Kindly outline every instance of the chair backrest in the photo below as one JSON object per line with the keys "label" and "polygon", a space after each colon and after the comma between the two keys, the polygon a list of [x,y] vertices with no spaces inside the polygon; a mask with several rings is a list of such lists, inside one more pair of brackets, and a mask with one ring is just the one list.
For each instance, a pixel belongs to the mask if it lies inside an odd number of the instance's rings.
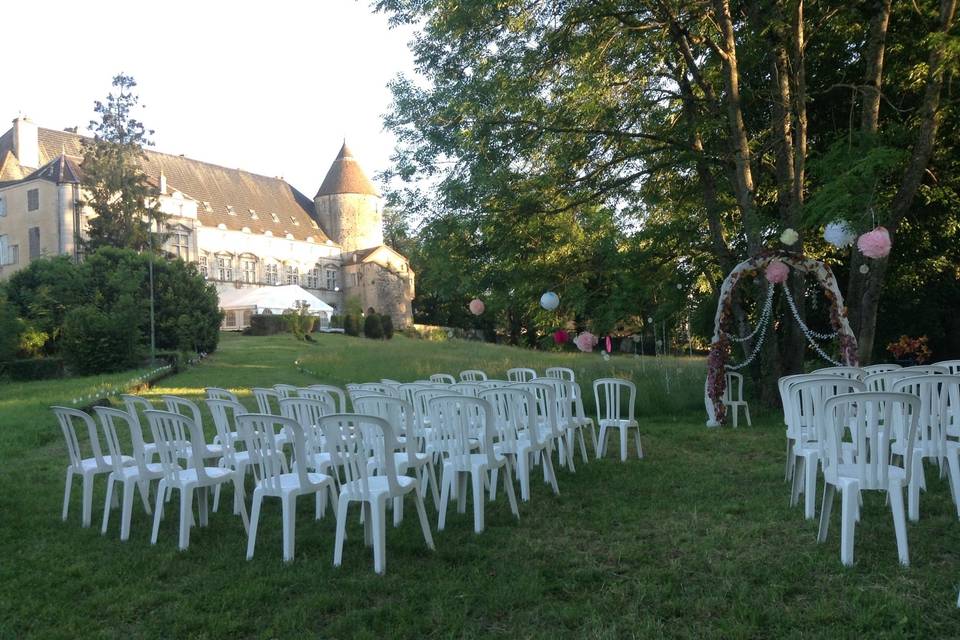
{"label": "chair backrest", "polygon": [[733,402],[743,402],[743,385],[744,379],[742,374],[731,371],[726,371],[726,384],[722,398],[724,401]]}
{"label": "chair backrest", "polygon": [[157,452],[165,478],[169,482],[180,483],[181,477],[185,470],[179,461],[188,460],[189,467],[195,469],[197,478],[200,484],[208,484],[208,477],[205,471],[202,456],[195,454],[205,449],[205,441],[201,426],[188,416],[169,411],[149,410],[145,413],[155,438]]}
{"label": "chair backrest", "polygon": [[486,373],[480,370],[464,370],[459,373],[460,380],[463,382],[476,382],[483,381],[487,379]]}
{"label": "chair backrest", "polygon": [[545,376],[549,378],[557,378],[575,382],[576,380],[575,372],[571,368],[563,367],[550,367],[545,370]]}
{"label": "chair backrest", "polygon": [[404,383],[399,386],[400,399],[403,399],[412,405],[416,404],[414,399],[416,392],[430,388],[430,386],[419,383]]}
{"label": "chair backrest", "polygon": [[208,399],[221,400],[228,400],[234,402],[239,402],[239,399],[237,395],[227,389],[215,387],[207,387],[205,390]]}
{"label": "chair backrest", "polygon": [[494,410],[496,432],[498,441],[512,446],[514,451],[516,444],[522,435],[526,435],[532,445],[538,448],[543,444],[540,433],[536,425],[536,399],[529,391],[516,386],[489,389],[482,392],[479,397],[490,403]]}
{"label": "chair backrest", "polygon": [[130,437],[132,456],[140,474],[143,475],[147,472],[142,431],[138,421],[134,420],[126,411],[112,408],[97,406],[94,411],[99,419],[110,457],[111,466],[118,477],[122,473],[123,461],[123,455],[117,428],[117,421],[121,422],[126,426],[126,430]]}
{"label": "chair backrest", "polygon": [[507,380],[513,383],[518,383],[529,382],[537,377],[537,372],[531,368],[516,367],[507,370]]}
{"label": "chair backrest", "polygon": [[804,446],[815,446],[819,441],[818,421],[822,418],[825,403],[828,399],[838,395],[865,392],[866,388],[863,382],[842,376],[828,374],[795,382],[789,386],[788,392],[790,396],[789,404],[792,415],[790,423],[790,437]]}
{"label": "chair backrest", "polygon": [[265,414],[280,415],[279,404],[280,397],[275,389],[255,387],[251,389],[258,406],[258,413]]}
{"label": "chair backrest", "polygon": [[369,416],[376,416],[386,421],[391,427],[398,442],[400,437],[407,437],[406,443],[403,448],[407,455],[408,463],[413,464],[416,460],[416,454],[423,439],[423,434],[417,431],[413,405],[403,399],[384,396],[377,397],[369,396],[358,399],[354,406],[356,413]]}
{"label": "chair backrest", "polygon": [[111,468],[104,460],[95,422],[91,416],[84,412],[76,409],[60,406],[52,406],[51,409],[57,418],[65,439],[71,466],[78,470],[81,468],[84,456],[77,434],[77,424],[82,424],[86,431],[90,447],[98,469],[105,470]]}
{"label": "chair backrest", "polygon": [[[598,423],[605,421],[635,421],[636,386],[632,381],[616,378],[600,378],[593,381],[593,387],[598,419]],[[624,400],[627,404],[624,408]]]}
{"label": "chair backrest", "polygon": [[456,380],[453,375],[442,373],[432,374],[429,378],[431,382],[447,384],[454,384]]}
{"label": "chair backrest", "polygon": [[449,392],[462,394],[467,396],[478,397],[479,393],[485,389],[479,382],[459,382],[448,386],[447,388]]}
{"label": "chair backrest", "polygon": [[301,488],[312,486],[307,472],[305,436],[301,425],[291,418],[269,414],[257,414],[249,413],[237,416],[236,422],[238,433],[245,443],[257,484],[269,493],[280,493],[283,487],[283,476],[286,472],[285,459],[277,440],[277,429],[286,433],[285,441],[293,446],[293,460],[292,471],[297,477]]}
{"label": "chair backrest", "polygon": [[[164,395],[160,397],[164,402],[166,411],[180,414],[189,418],[194,422],[202,429],[203,424],[200,409],[194,402],[182,397],[170,395]],[[185,434],[184,439],[189,439],[189,436]]]}
{"label": "chair backrest", "polygon": [[398,386],[402,384],[401,382],[396,380],[385,378],[381,378],[380,381],[381,384],[392,386]]}
{"label": "chair backrest", "polygon": [[276,384],[272,387],[276,392],[279,399],[282,399],[296,396],[297,394],[298,387],[294,385],[286,384]]}
{"label": "chair backrest", "polygon": [[571,423],[576,416],[576,404],[579,387],[573,382],[567,379],[550,377],[535,381],[547,385],[552,386],[555,392],[554,396],[557,410],[556,415],[561,427],[566,427]]}
{"label": "chair backrest", "polygon": [[488,378],[487,380],[475,383],[484,390],[509,386],[514,383],[508,380],[496,379],[492,379]]}
{"label": "chair backrest", "polygon": [[920,400],[917,421],[916,444],[925,457],[941,458],[946,456],[947,429],[951,421],[950,411],[956,412],[960,402],[960,376],[936,374],[903,377],[892,385],[892,392],[909,394],[915,396]]}
{"label": "chair backrest", "polygon": [[960,359],[956,360],[951,360],[941,361],[933,364],[936,366],[944,367],[949,371],[950,375],[960,375]]}
{"label": "chair backrest", "polygon": [[901,365],[893,363],[876,363],[878,364],[868,365],[861,367],[867,376],[878,373],[893,371],[901,369]]}
{"label": "chair backrest", "polygon": [[864,370],[858,367],[846,366],[834,366],[830,367],[826,367],[815,370],[811,373],[816,374],[821,374],[841,376],[846,378],[860,380],[862,381],[865,376]]}
{"label": "chair backrest", "polygon": [[824,379],[829,379],[829,374],[793,374],[779,378],[778,385],[784,418],[784,422],[787,427],[789,437],[793,437],[791,421],[795,413],[791,405],[792,400],[794,396],[789,393],[789,390],[792,385],[802,381]]}
{"label": "chair backrest", "polygon": [[867,388],[866,390],[872,392],[885,392],[892,391],[894,383],[904,378],[921,375],[926,375],[920,372],[910,371],[902,368],[887,371],[879,372],[867,375],[863,380]]}
{"label": "chair backrest", "polygon": [[334,414],[321,418],[321,425],[332,460],[338,470],[342,491],[349,491],[357,498],[367,501],[371,498],[369,481],[375,470],[369,465],[371,453],[375,461],[376,475],[386,477],[388,488],[394,496],[400,491],[393,453],[398,445],[392,428],[384,419],[374,416],[355,414]]}
{"label": "chair backrest", "polygon": [[320,384],[315,384],[308,387],[311,390],[325,393],[336,400],[336,406],[335,413],[342,413],[346,412],[347,406],[347,396],[343,389],[334,385]]}
{"label": "chair backrest", "polygon": [[[837,484],[841,463],[846,471],[855,473],[861,489],[886,489],[889,485],[890,469],[900,469],[905,483],[909,483],[912,465],[913,443],[917,429],[920,399],[910,394],[870,392],[840,394],[825,400],[818,424],[819,438],[821,442],[821,462],[826,480]],[[891,444],[898,438],[893,425],[902,425],[903,455],[899,459],[891,454]]]}
{"label": "chair backrest", "polygon": [[526,383],[518,383],[509,387],[521,389],[530,393],[535,401],[535,420],[536,424],[545,428],[554,436],[562,435],[561,425],[558,417],[557,388],[542,377]]}
{"label": "chair backrest", "polygon": [[492,467],[496,466],[493,447],[495,431],[494,410],[486,400],[455,394],[451,394],[432,398],[429,402],[430,421],[432,427],[436,432],[436,446],[453,464],[461,469],[467,467],[470,463],[474,442],[479,441],[479,449],[476,453],[486,456],[488,465]]}
{"label": "chair backrest", "polygon": [[236,433],[236,417],[249,412],[241,403],[225,399],[207,399],[206,403],[211,414],[219,441],[223,445],[225,462],[229,465],[233,465],[235,461],[233,454],[236,448],[234,433]]}
{"label": "chair backrest", "polygon": [[140,419],[143,411],[154,409],[154,406],[147,398],[130,394],[122,394],[120,397],[123,402],[125,409],[141,428],[141,432],[145,428],[150,429],[145,420]]}
{"label": "chair backrest", "polygon": [[307,453],[317,453],[325,450],[321,430],[319,426],[320,420],[323,416],[332,414],[330,402],[305,398],[291,397],[280,399],[281,415],[294,420],[301,426],[304,436]]}
{"label": "chair backrest", "polygon": [[326,405],[328,409],[325,414],[331,414],[341,412],[339,405],[339,399],[329,392],[316,390],[309,387],[299,388],[295,397],[305,399],[321,402]]}
{"label": "chair backrest", "polygon": [[918,374],[939,374],[950,375],[950,370],[948,367],[940,365],[914,365],[916,366],[904,367],[900,370],[903,371]]}

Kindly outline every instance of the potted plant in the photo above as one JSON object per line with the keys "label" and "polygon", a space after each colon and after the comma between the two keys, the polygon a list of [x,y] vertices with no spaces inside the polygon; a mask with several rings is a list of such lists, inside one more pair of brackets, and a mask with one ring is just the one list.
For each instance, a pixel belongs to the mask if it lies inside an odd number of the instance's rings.
{"label": "potted plant", "polygon": [[930,359],[932,353],[928,346],[928,337],[925,335],[914,338],[903,334],[898,340],[887,345],[887,349],[896,359],[897,363],[903,366],[912,366],[925,363]]}

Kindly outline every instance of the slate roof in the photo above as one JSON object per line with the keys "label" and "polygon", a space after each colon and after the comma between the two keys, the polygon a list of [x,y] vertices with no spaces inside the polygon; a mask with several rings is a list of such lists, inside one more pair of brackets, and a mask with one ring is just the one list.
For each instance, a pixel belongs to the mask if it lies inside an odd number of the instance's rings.
{"label": "slate roof", "polygon": [[24,178],[24,180],[43,179],[60,184],[66,183],[75,184],[80,184],[82,173],[80,169],[78,161],[65,155],[60,155],[52,161],[33,172]]}
{"label": "slate roof", "polygon": [[363,194],[380,196],[379,192],[365,174],[344,141],[342,148],[331,166],[318,191],[317,196],[340,194]]}
{"label": "slate roof", "polygon": [[[227,229],[240,231],[247,226],[254,234],[270,230],[275,237],[283,237],[288,233],[300,241],[312,237],[316,243],[327,243],[328,237],[315,221],[313,201],[281,179],[228,168],[180,156],[145,150],[142,166],[152,184],[158,185],[161,174],[166,178],[168,195],[173,189],[198,202],[198,219],[204,226],[215,227],[223,223]],[[46,170],[53,161],[65,155],[64,162],[59,163],[57,170],[65,166],[73,166],[78,172],[82,158],[82,136],[69,132],[38,128],[38,137],[41,168],[36,173]],[[13,134],[12,128],[0,137],[0,161],[12,150]],[[0,163],[0,171],[14,171]],[[16,164],[16,159],[11,154],[10,158]]]}

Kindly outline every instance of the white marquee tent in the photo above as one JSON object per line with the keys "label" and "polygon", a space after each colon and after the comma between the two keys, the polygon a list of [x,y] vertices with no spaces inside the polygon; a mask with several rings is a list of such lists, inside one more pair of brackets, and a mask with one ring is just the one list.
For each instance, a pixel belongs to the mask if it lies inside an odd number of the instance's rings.
{"label": "white marquee tent", "polygon": [[308,313],[319,316],[320,326],[325,328],[330,316],[335,311],[332,307],[298,285],[286,285],[282,286],[267,286],[226,290],[219,294],[219,305],[225,313],[223,328],[239,330],[249,326],[250,318],[253,314],[281,314],[287,310],[295,309],[299,306],[308,305]]}

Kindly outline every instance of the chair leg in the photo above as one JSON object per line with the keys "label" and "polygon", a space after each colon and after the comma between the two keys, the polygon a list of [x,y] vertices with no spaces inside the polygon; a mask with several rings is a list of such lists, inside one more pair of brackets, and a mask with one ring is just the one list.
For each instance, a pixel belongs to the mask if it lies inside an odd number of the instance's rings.
{"label": "chair leg", "polygon": [[211,509],[214,513],[218,512],[222,483],[218,483],[214,489],[214,494],[213,501]]}
{"label": "chair leg", "polygon": [[744,410],[747,423],[749,427],[752,427],[752,423],[750,415],[749,406],[746,404],[744,404]]}
{"label": "chair leg", "polygon": [[644,456],[641,441],[639,428],[638,426],[634,432],[638,457],[641,460]]}
{"label": "chair leg", "polygon": [[452,480],[451,476],[456,473],[445,468],[442,472],[442,487],[440,500],[438,504],[438,531],[444,531],[445,525],[446,513],[449,499],[450,487]]}
{"label": "chair leg", "polygon": [[728,407],[733,410],[731,411],[732,415],[733,428],[738,428],[738,421],[739,405],[736,404],[728,405]]}
{"label": "chair leg", "polygon": [[434,465],[432,460],[428,460],[426,467],[429,475],[429,482],[436,508],[439,509],[440,501],[440,497],[438,487],[435,465]]}
{"label": "chair leg", "polygon": [[386,550],[385,546],[386,526],[386,497],[382,495],[376,504],[371,504],[370,515],[371,513],[371,528],[373,536],[374,569],[377,574],[384,575],[386,568]]}
{"label": "chair leg", "polygon": [[903,499],[903,489],[898,485],[896,486],[891,486],[888,491],[894,524],[899,560],[903,566],[909,566],[909,553]]}
{"label": "chair leg", "polygon": [[262,502],[262,494],[259,490],[255,490],[254,493],[248,533],[248,538],[246,559],[250,560],[253,558],[257,535]]}
{"label": "chair leg", "polygon": [[393,525],[395,528],[400,526],[402,522],[403,518],[403,508],[404,508],[402,496],[398,496],[393,499]]}
{"label": "chair leg", "polygon": [[151,544],[156,544],[158,536],[159,526],[163,511],[163,507],[167,492],[166,480],[161,479],[158,485],[155,503],[153,524],[151,536]]}
{"label": "chair leg", "polygon": [[283,558],[284,562],[289,562],[293,560],[295,548],[295,537],[296,495],[288,494],[281,499],[283,525],[282,531],[283,539]]}
{"label": "chair leg", "polygon": [[913,470],[908,489],[909,493],[908,504],[909,517],[912,522],[917,522],[919,519],[919,509],[920,489],[923,478],[924,470],[923,468],[922,457],[918,455],[914,455],[913,460]]}
{"label": "chair leg", "polygon": [[530,462],[531,452],[527,451],[523,451],[517,455],[517,472],[519,476],[521,491],[521,497],[523,501],[530,501]]}
{"label": "chair leg", "polygon": [[855,502],[857,498],[858,488],[852,484],[842,489],[842,501],[841,505],[842,513],[841,547],[841,562],[846,566],[852,566],[854,557],[854,541],[856,521],[855,518]]}
{"label": "chair leg", "polygon": [[107,482],[107,488],[104,505],[104,512],[102,520],[101,535],[105,535],[107,531],[111,508],[110,507],[112,501],[114,486],[114,475],[112,472],[108,475]]}
{"label": "chair leg", "polygon": [[605,451],[608,435],[608,430],[607,426],[603,425],[600,428],[600,432],[598,440],[597,459],[599,459],[603,457]]}
{"label": "chair leg", "polygon": [[627,447],[628,443],[627,438],[627,427],[622,426],[618,429],[620,438],[620,447],[621,445],[620,454],[621,462],[625,462],[627,459]]}
{"label": "chair leg", "polygon": [[805,518],[809,520],[815,518],[815,504],[818,464],[818,460],[815,456],[810,458],[805,465],[805,503],[804,507]]}
{"label": "chair leg", "polygon": [[145,480],[141,480],[137,485],[145,511],[149,516],[152,512],[149,501],[149,481]]}
{"label": "chair leg", "polygon": [[957,511],[958,519],[960,519],[960,449],[954,447],[950,447],[947,455],[949,475],[952,495]]}
{"label": "chair leg", "polygon": [[91,526],[92,512],[93,486],[95,474],[84,473],[82,477],[83,481],[82,490],[83,494],[82,509],[82,526],[86,528]]}
{"label": "chair leg", "polygon": [[583,427],[581,424],[576,430],[576,434],[579,440],[582,461],[585,463],[589,461],[583,431]]}
{"label": "chair leg", "polygon": [[590,434],[595,453],[597,452],[598,444],[597,434],[595,428],[595,426],[592,420],[590,420],[589,425],[589,430]]}
{"label": "chair leg", "polygon": [[66,473],[64,496],[62,514],[62,520],[66,521],[68,517],[68,512],[73,478],[74,472],[72,468],[68,466]]}
{"label": "chair leg", "polygon": [[435,548],[423,500],[419,493],[414,491],[414,495],[418,516],[425,541],[429,549],[434,550]]}
{"label": "chair leg", "polygon": [[487,470],[483,468],[475,468],[471,474],[473,489],[474,531],[479,534],[483,532],[484,528],[484,504],[483,477]]}
{"label": "chair leg", "polygon": [[133,502],[137,483],[131,479],[124,482],[122,501],[121,522],[121,530],[120,537],[121,541],[128,541],[131,525]]}
{"label": "chair leg", "polygon": [[202,528],[208,526],[208,514],[209,492],[209,487],[198,487],[197,490],[198,495],[197,497],[199,516],[199,524]]}
{"label": "chair leg", "polygon": [[548,476],[548,480],[555,495],[559,495],[559,490],[556,476],[554,468],[552,464],[552,460],[550,455],[542,455],[545,474]]}
{"label": "chair leg", "polygon": [[341,566],[342,562],[343,547],[345,536],[349,502],[346,496],[342,495],[338,498],[337,515],[334,558],[333,563],[335,567]]}
{"label": "chair leg", "polygon": [[796,459],[794,463],[794,469],[792,486],[790,504],[791,507],[796,506],[798,502],[802,484],[801,479],[803,476],[803,468],[805,461],[804,457],[796,456]]}
{"label": "chair leg", "polygon": [[823,499],[821,507],[821,514],[817,540],[820,543],[826,542],[835,494],[835,485],[825,482],[824,487]]}
{"label": "chair leg", "polygon": [[192,518],[192,510],[193,494],[194,490],[198,490],[202,491],[204,487],[197,487],[195,488],[182,488],[181,493],[180,518],[179,545],[179,550],[183,551],[187,549],[189,545],[190,533]]}
{"label": "chair leg", "polygon": [[373,546],[372,515],[371,514],[372,509],[370,502],[361,502],[361,511],[363,515],[364,540],[365,546],[369,547]]}
{"label": "chair leg", "polygon": [[492,501],[494,500],[496,493],[496,489],[498,484],[499,474],[499,468],[495,468],[490,470],[489,500]]}
{"label": "chair leg", "polygon": [[506,480],[505,487],[512,513],[519,519],[520,516],[517,504],[513,483],[510,458],[508,458],[504,464]]}
{"label": "chair leg", "polygon": [[244,476],[243,474],[235,474],[233,477],[234,491],[235,497],[234,501],[235,505],[235,512],[239,510],[245,531],[249,530],[249,522],[245,502],[245,494],[243,486]]}
{"label": "chair leg", "polygon": [[458,513],[466,513],[466,504],[468,496],[468,490],[469,474],[465,472],[457,472],[457,505]]}

